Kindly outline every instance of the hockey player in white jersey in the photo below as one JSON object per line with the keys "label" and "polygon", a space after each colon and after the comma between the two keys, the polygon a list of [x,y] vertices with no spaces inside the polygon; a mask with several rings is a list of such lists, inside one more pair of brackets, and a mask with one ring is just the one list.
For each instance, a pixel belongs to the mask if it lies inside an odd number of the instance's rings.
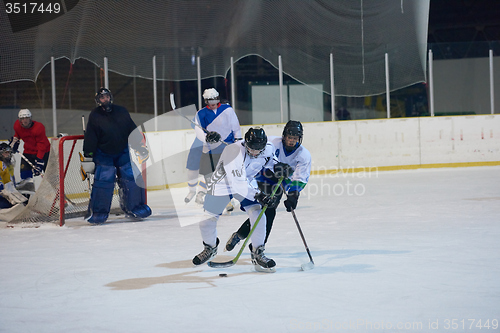
{"label": "hockey player in white jersey", "polygon": [[[199,225],[203,241],[204,250],[192,259],[194,265],[201,265],[216,256],[219,242],[216,228],[219,217],[232,197],[240,201],[242,207],[249,216],[249,223],[253,226],[262,209],[262,205],[267,205],[274,208],[279,202],[276,198],[266,194],[251,185],[253,178],[264,168],[275,171],[277,177],[288,176],[286,172],[290,170],[289,166],[285,166],[281,163],[277,164],[273,156],[274,147],[267,140],[267,136],[262,128],[250,128],[246,134],[244,142],[238,142],[225,147],[215,171],[207,184],[208,191],[204,202],[205,218]],[[250,248],[252,252],[252,260],[254,264],[266,269],[274,269],[276,264],[274,260],[267,258],[264,254],[264,243],[266,232],[266,226],[265,215],[263,215],[251,236]]]}
{"label": "hockey player in white jersey", "polygon": [[[283,182],[287,191],[287,199],[283,202],[288,212],[296,208],[298,201],[300,191],[305,187],[309,179],[311,168],[311,154],[305,147],[301,145],[303,136],[303,125],[298,121],[290,120],[285,126],[281,137],[269,137],[269,141],[275,146],[275,155],[278,161],[290,165],[293,170],[291,177]],[[226,250],[231,251],[241,240],[246,238],[250,231],[250,221],[247,219],[241,226],[229,239],[226,244]],[[276,177],[264,169],[256,178],[259,187],[263,193],[271,193],[272,187],[277,181]],[[276,208],[268,208],[265,212],[267,224],[265,242],[266,244],[270,233],[276,213]],[[275,196],[280,200],[283,193],[282,191],[278,191]]]}
{"label": "hockey player in white jersey", "polygon": [[[189,154],[187,163],[189,192],[185,199],[185,202],[190,202],[196,193],[196,186],[198,183],[198,174],[205,176],[205,183],[209,179],[217,164],[221,154],[226,145],[222,141],[229,143],[234,143],[237,138],[241,138],[241,131],[239,121],[233,108],[228,104],[221,104],[218,91],[212,87],[204,91],[203,96],[206,106],[197,112],[194,121],[202,127],[195,126],[196,139],[192,146]],[[206,193],[204,186],[201,182],[201,188],[196,197],[198,203],[202,204]],[[206,133],[203,129],[207,129]]]}

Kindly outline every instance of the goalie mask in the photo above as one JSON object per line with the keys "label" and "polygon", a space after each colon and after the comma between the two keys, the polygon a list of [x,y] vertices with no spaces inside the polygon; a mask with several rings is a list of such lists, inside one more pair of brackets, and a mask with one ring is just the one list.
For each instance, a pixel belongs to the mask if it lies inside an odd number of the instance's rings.
{"label": "goalie mask", "polygon": [[113,97],[111,92],[109,89],[101,87],[98,91],[95,96],[95,101],[97,105],[98,106],[102,107],[106,112],[111,112],[112,110],[111,106],[113,102]]}
{"label": "goalie mask", "polygon": [[211,104],[212,105],[217,104],[220,102],[220,98],[219,94],[216,89],[212,88],[211,88],[204,90],[203,96],[204,100],[207,105]]}
{"label": "goalie mask", "polygon": [[0,160],[4,163],[8,165],[12,164],[12,148],[6,143],[1,143],[0,146]]}
{"label": "goalie mask", "polygon": [[[303,136],[303,125],[298,121],[289,120],[286,124],[282,134],[282,142],[284,147],[287,152],[291,152],[298,148],[301,145]],[[292,137],[296,137],[299,139],[295,141]]]}
{"label": "goalie mask", "polygon": [[267,137],[263,128],[250,128],[245,135],[245,145],[246,151],[249,156],[253,158],[258,157],[264,150],[266,146],[267,142]]}

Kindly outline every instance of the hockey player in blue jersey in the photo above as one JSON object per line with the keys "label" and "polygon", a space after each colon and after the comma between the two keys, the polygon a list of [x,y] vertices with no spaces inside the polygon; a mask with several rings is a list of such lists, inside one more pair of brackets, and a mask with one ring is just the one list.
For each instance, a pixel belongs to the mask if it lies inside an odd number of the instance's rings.
{"label": "hockey player in blue jersey", "polygon": [[[241,131],[239,121],[233,108],[228,104],[221,104],[219,94],[215,88],[209,88],[204,91],[203,96],[206,106],[197,112],[194,121],[203,128],[195,126],[196,138],[189,152],[187,163],[189,192],[185,199],[185,202],[190,202],[196,193],[196,187],[198,183],[198,174],[203,175],[206,183],[218,162],[221,154],[226,145],[220,141],[228,143],[233,143],[236,139],[241,137]],[[206,193],[206,187],[204,183],[200,183],[201,188],[196,197],[198,203],[202,204]]]}
{"label": "hockey player in blue jersey", "polygon": [[[242,209],[249,215],[249,223],[253,226],[262,210],[262,205],[268,205],[268,209],[280,202],[273,197],[260,191],[251,184],[255,176],[264,168],[269,169],[269,173],[276,172],[278,176],[290,167],[277,163],[273,155],[274,147],[267,141],[267,137],[263,128],[250,128],[245,135],[245,141],[232,144],[226,147],[221,156],[218,164],[208,183],[208,192],[204,203],[205,217],[199,225],[203,241],[204,250],[192,259],[194,265],[200,265],[210,260],[216,255],[219,242],[216,228],[219,217],[232,197],[240,201]],[[276,264],[274,260],[267,258],[264,254],[264,241],[266,234],[266,221],[263,214],[251,237],[252,242],[250,245],[252,260],[257,270],[266,270],[273,271]]]}
{"label": "hockey player in blue jersey", "polygon": [[145,189],[138,186],[134,177],[129,151],[129,143],[143,162],[148,158],[149,152],[142,142],[143,137],[126,108],[114,104],[111,92],[105,88],[100,88],[96,95],[95,99],[97,106],[90,114],[84,137],[84,142],[83,146],[84,156],[81,167],[88,173],[94,173],[94,179],[88,213],[86,217],[87,221],[94,224],[100,224],[105,222],[109,215],[116,180],[120,189],[120,206],[127,215],[137,218],[145,218],[151,215],[151,208],[145,204]]}
{"label": "hockey player in blue jersey", "polygon": [[[290,165],[293,170],[291,177],[283,182],[287,191],[284,204],[288,212],[296,208],[298,201],[300,191],[305,187],[309,179],[311,168],[311,155],[309,151],[301,145],[303,136],[303,125],[298,121],[290,120],[285,126],[281,137],[269,137],[269,141],[275,146],[275,155],[278,161]],[[250,221],[247,219],[241,226],[237,232],[233,233],[226,244],[226,250],[231,251],[241,240],[246,238],[250,231]],[[256,178],[258,185],[262,192],[267,194],[272,192],[272,187],[277,181],[276,177],[267,170],[263,170]],[[267,224],[265,242],[266,244],[270,233],[276,213],[276,208],[269,207],[265,212]],[[284,192],[279,191],[275,194],[279,201]]]}

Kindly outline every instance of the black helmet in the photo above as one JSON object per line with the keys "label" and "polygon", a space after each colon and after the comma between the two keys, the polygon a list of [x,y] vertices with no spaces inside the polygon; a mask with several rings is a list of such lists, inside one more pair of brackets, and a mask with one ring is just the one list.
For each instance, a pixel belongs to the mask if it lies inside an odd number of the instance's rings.
{"label": "black helmet", "polygon": [[[303,127],[301,123],[299,121],[289,120],[285,126],[285,127],[282,134],[282,139],[283,145],[287,151],[292,151],[296,149],[301,145],[303,136]],[[288,148],[285,144],[285,138],[287,135],[292,136],[298,136],[299,138],[298,144],[294,147],[292,148]]]}
{"label": "black helmet", "polygon": [[[245,135],[245,145],[247,152],[250,156],[255,157],[259,156],[261,152],[265,149],[267,142],[267,137],[263,128],[250,128]],[[249,152],[249,149],[260,151],[257,155],[255,155]]]}
{"label": "black helmet", "polygon": [[[5,163],[10,164],[12,159],[12,150],[11,146],[4,142],[0,144],[0,160],[4,162]],[[7,152],[10,154],[8,156],[4,156],[4,153]]]}
{"label": "black helmet", "polygon": [[[98,90],[98,91],[95,96],[95,100],[98,107],[99,106],[103,107],[105,111],[110,112],[111,110],[111,105],[113,102],[113,96],[110,90],[106,88],[102,87]],[[100,102],[100,97],[104,95],[108,95],[110,98],[110,102],[105,105],[101,105],[103,104]]]}

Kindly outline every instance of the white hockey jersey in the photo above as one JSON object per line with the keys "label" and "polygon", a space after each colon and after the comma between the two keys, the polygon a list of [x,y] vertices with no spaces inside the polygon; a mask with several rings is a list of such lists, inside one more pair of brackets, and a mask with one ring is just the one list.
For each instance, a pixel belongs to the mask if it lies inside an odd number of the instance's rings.
{"label": "white hockey jersey", "polygon": [[283,145],[281,136],[268,136],[268,142],[271,142],[275,148],[274,154],[278,161],[290,165],[293,170],[292,176],[288,179],[284,181],[286,191],[301,191],[306,185],[309,179],[311,171],[311,154],[305,147],[301,145],[294,151],[291,154],[286,152]]}
{"label": "white hockey jersey", "polygon": [[[220,104],[218,108],[215,111],[205,107],[197,112],[194,121],[208,131],[214,131],[220,134],[222,141],[229,143],[235,142],[235,139],[241,138],[241,131],[239,121],[233,108],[227,104]],[[205,139],[206,133],[199,127],[195,125],[195,133],[198,139],[203,142],[203,152],[205,153],[211,150],[217,153],[221,153],[225,146],[221,141],[213,144],[207,144]]]}
{"label": "white hockey jersey", "polygon": [[277,161],[273,157],[274,146],[268,142],[264,150],[259,156],[254,158],[250,157],[247,153],[243,142],[234,143],[226,147],[223,152],[217,165],[216,169],[207,185],[207,191],[214,196],[235,195],[239,201],[239,196],[253,201],[259,190],[250,184],[254,178],[264,167],[272,170]]}

